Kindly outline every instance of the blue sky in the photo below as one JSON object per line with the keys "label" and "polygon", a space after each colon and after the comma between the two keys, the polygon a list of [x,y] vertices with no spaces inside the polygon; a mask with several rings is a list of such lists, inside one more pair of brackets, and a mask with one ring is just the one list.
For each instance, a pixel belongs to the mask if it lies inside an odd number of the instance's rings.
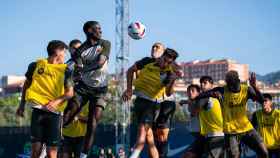
{"label": "blue sky", "polygon": [[[130,0],[130,17],[131,21],[138,20],[143,22],[147,28],[147,33],[144,39],[136,41],[130,40],[130,63],[150,54],[150,46],[156,41],[160,41],[164,43],[169,47],[176,49],[180,54],[179,61],[186,61],[198,59],[204,60],[210,58],[216,59],[225,58],[229,58],[234,59],[241,63],[249,64],[250,70],[262,74],[274,71],[279,70],[280,48],[279,42],[280,40],[280,0],[269,0],[265,1],[257,0],[187,0]],[[115,32],[115,9],[114,0],[49,0],[45,1],[31,0],[27,1],[17,0],[11,0],[0,3],[0,22],[1,26],[0,33],[2,37],[0,40],[1,46],[0,51],[1,55],[0,62],[0,75],[13,74],[23,75],[26,70],[29,63],[40,57],[46,57],[46,46],[49,40],[58,39],[68,42],[74,38],[85,39],[82,29],[83,23],[88,20],[99,20],[103,28],[103,37],[112,42],[112,48],[110,62],[111,66],[114,67],[115,61]]]}

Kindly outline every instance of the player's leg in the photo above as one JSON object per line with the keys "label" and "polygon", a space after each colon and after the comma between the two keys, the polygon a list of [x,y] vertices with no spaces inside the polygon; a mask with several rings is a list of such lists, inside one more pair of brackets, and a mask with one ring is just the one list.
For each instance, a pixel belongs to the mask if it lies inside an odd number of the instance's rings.
{"label": "player's leg", "polygon": [[80,112],[82,108],[88,101],[88,96],[84,93],[80,92],[75,92],[75,94],[73,98],[69,100],[63,114],[63,126],[66,126],[73,121],[76,115]]}
{"label": "player's leg", "polygon": [[239,158],[240,156],[240,140],[238,139],[238,135],[226,134],[225,137],[225,141],[226,151],[229,158]]}
{"label": "player's leg", "polygon": [[72,156],[71,156],[73,152],[73,146],[75,145],[71,138],[72,137],[63,136],[63,140],[62,141],[60,153],[61,153],[61,158],[72,158]]}
{"label": "player's leg", "polygon": [[31,158],[39,158],[40,155],[42,151],[43,143],[44,139],[43,141],[44,122],[43,122],[45,117],[44,116],[44,112],[38,109],[34,109],[32,110],[31,125],[31,143],[32,141],[31,148]]}
{"label": "player's leg", "polygon": [[167,157],[168,151],[168,137],[170,128],[171,120],[176,108],[176,106],[175,102],[171,101],[165,101],[160,104],[160,110],[158,118],[156,120],[154,131],[156,144],[160,157],[163,158]]}
{"label": "player's leg", "polygon": [[87,154],[91,147],[93,143],[94,139],[95,132],[96,130],[97,124],[100,119],[101,118],[103,109],[100,107],[96,107],[90,103],[89,108],[88,120],[87,125],[87,131],[85,137],[85,141],[84,143],[82,152],[85,154]]}
{"label": "player's leg", "polygon": [[84,143],[84,137],[77,137],[76,136],[75,141],[74,145],[75,144],[73,147],[74,158],[80,158],[81,152],[82,152],[82,148]]}
{"label": "player's leg", "polygon": [[183,158],[201,158],[202,154],[203,154],[203,150],[204,142],[205,141],[204,137],[200,136],[196,136],[194,141],[185,151],[182,157]]}
{"label": "player's leg", "polygon": [[224,137],[222,136],[218,136],[216,137],[212,137],[206,138],[205,143],[205,147],[204,152],[207,158],[218,158],[222,157],[223,152],[224,148]]}
{"label": "player's leg", "polygon": [[243,141],[245,145],[246,145],[254,151],[255,151],[255,152],[259,158],[268,158],[269,154],[268,156],[268,151],[261,137],[256,131],[254,128],[253,130],[246,132],[246,134],[242,137],[241,141]]}
{"label": "player's leg", "polygon": [[47,148],[47,157],[50,158],[57,158],[58,148],[59,144],[61,140],[62,121],[62,119],[63,119],[61,115],[56,114],[49,112],[45,115],[47,115],[46,124],[45,123],[46,128],[44,131],[44,135]]}
{"label": "player's leg", "polygon": [[[134,103],[134,108],[135,114],[137,118],[138,126],[137,137],[136,144],[130,158],[138,158],[140,154],[143,149],[146,142],[148,131],[151,130],[152,132],[151,128],[155,118],[155,109],[156,105],[154,105],[154,102],[141,98],[137,97]],[[149,139],[151,147],[150,149],[152,150],[154,149],[153,146],[155,146],[153,142],[153,138],[151,138]],[[153,136],[150,132],[149,135],[149,136]]]}
{"label": "player's leg", "polygon": [[153,132],[151,126],[147,126],[146,133],[146,140],[148,145],[148,149],[149,155],[151,158],[159,158],[159,154],[154,141],[154,137]]}

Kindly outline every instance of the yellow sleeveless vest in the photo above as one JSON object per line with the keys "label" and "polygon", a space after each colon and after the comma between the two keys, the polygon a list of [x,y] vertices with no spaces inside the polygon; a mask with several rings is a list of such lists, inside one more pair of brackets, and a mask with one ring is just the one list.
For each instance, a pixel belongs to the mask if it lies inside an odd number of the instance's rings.
{"label": "yellow sleeveless vest", "polygon": [[247,116],[247,110],[248,90],[248,86],[244,84],[241,84],[241,87],[240,92],[234,93],[229,91],[226,85],[224,88],[224,91],[223,108],[222,107],[224,122],[224,132],[230,134],[236,134],[246,132],[253,129],[253,127]]}
{"label": "yellow sleeveless vest", "polygon": [[134,88],[135,86],[135,91],[141,92],[142,93],[148,97],[152,99],[157,99],[162,98],[162,97],[165,93],[165,87],[162,83],[160,75],[161,70],[163,72],[172,71],[172,69],[171,67],[165,68],[167,69],[162,70],[157,66],[155,66],[155,62],[148,64],[142,69],[138,75],[138,78],[133,82]]}
{"label": "yellow sleeveless vest", "polygon": [[[86,123],[82,123],[82,122],[78,120],[74,120],[74,121],[70,123],[67,127],[63,128],[62,132],[64,136],[73,137],[73,138],[78,137],[80,137],[85,136],[87,128],[87,124]],[[82,110],[78,115],[82,116],[83,117],[87,117],[88,115],[88,105],[89,107],[88,102],[82,109]]]}
{"label": "yellow sleeveless vest", "polygon": [[280,148],[280,111],[276,109],[271,113],[273,114],[266,114],[261,110],[257,111],[256,113],[258,125],[258,131],[262,137],[267,148],[269,149],[273,149]]}
{"label": "yellow sleeveless vest", "polygon": [[207,110],[203,109],[199,112],[200,128],[201,135],[205,136],[205,135],[209,134],[222,133],[223,131],[223,120],[221,108],[219,100],[215,98],[210,97],[209,100],[209,104],[212,104],[210,109]]}
{"label": "yellow sleeveless vest", "polygon": [[[26,101],[35,103],[44,106],[50,101],[55,99],[63,95],[64,93],[64,77],[66,68],[66,64],[49,64],[47,60],[45,59],[41,59],[37,61],[35,70],[32,77],[32,81],[31,86],[27,89],[25,97]],[[65,102],[58,106],[57,112],[63,112],[64,109],[67,103]]]}

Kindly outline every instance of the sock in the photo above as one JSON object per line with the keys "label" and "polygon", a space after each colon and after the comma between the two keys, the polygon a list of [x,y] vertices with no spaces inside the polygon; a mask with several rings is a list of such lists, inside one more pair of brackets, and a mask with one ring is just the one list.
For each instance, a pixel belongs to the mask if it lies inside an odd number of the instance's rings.
{"label": "sock", "polygon": [[87,154],[83,153],[81,153],[80,156],[80,158],[87,158]]}
{"label": "sock", "polygon": [[132,153],[130,157],[131,158],[138,158],[140,156],[141,150],[135,149]]}

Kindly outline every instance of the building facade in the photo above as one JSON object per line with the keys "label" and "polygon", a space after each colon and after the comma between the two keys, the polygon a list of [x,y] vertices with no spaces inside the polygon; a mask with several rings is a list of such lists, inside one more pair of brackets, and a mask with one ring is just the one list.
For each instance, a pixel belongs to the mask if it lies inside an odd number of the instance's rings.
{"label": "building facade", "polygon": [[181,63],[182,68],[183,66],[184,76],[184,80],[188,83],[192,83],[197,80],[202,76],[207,75],[212,77],[215,82],[222,80],[226,79],[225,78],[226,73],[231,70],[235,70],[239,73],[240,79],[243,82],[248,80],[249,76],[249,66],[246,64],[240,64],[233,60],[225,59],[221,59],[223,60],[212,60],[200,61],[198,60],[189,62],[185,62]]}

